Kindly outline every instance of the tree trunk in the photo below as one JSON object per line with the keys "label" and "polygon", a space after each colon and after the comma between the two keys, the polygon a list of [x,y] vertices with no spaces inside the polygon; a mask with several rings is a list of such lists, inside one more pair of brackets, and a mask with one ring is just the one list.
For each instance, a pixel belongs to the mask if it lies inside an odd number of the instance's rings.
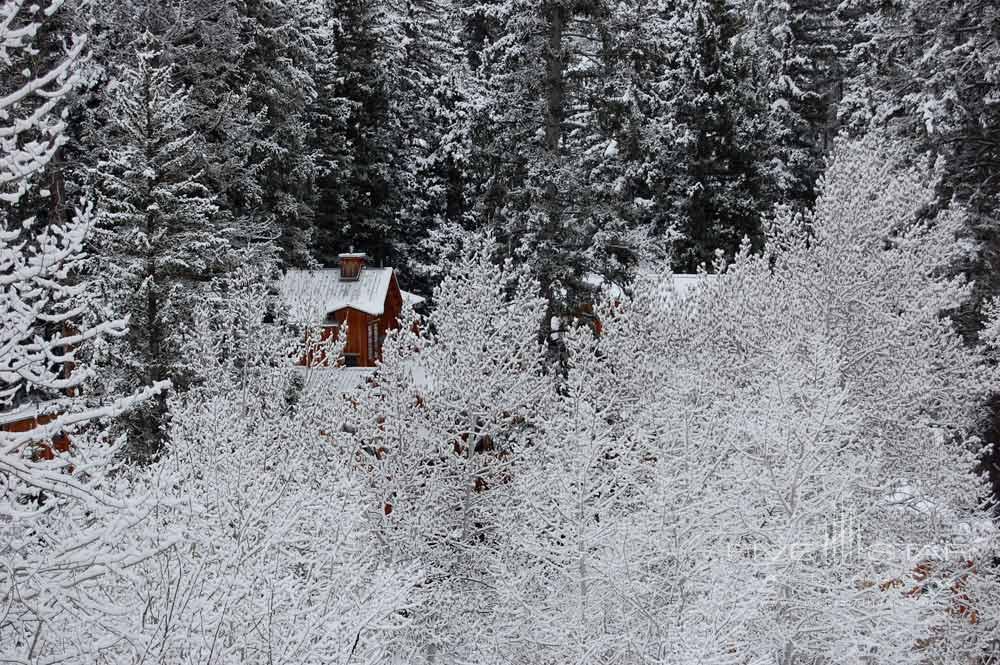
{"label": "tree trunk", "polygon": [[545,91],[546,101],[544,145],[547,153],[554,157],[558,152],[561,134],[561,123],[563,114],[564,92],[564,57],[562,43],[565,21],[565,8],[558,4],[553,4],[546,10],[548,25],[545,54]]}
{"label": "tree trunk", "polygon": [[[544,9],[547,22],[546,44],[544,53],[545,63],[544,94],[545,98],[544,139],[545,162],[547,169],[543,206],[547,219],[547,226],[544,230],[544,236],[553,245],[559,245],[560,219],[559,193],[557,184],[559,156],[565,90],[563,40],[566,17],[566,8],[554,2]],[[541,336],[549,342],[551,352],[557,353],[559,346],[551,337],[550,319],[559,315],[555,294],[550,292],[551,278],[544,273],[541,278],[543,287],[549,300],[549,306],[542,324]]]}

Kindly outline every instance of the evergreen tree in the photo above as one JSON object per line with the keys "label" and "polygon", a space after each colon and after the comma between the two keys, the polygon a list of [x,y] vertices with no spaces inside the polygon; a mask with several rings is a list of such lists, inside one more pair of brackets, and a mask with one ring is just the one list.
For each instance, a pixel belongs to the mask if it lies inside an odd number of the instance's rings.
{"label": "evergreen tree", "polygon": [[401,256],[396,265],[403,269],[406,283],[430,293],[430,278],[440,271],[437,265],[442,257],[429,239],[433,231],[464,223],[470,206],[464,196],[465,177],[463,165],[469,147],[462,115],[469,70],[460,50],[462,25],[461,4],[450,0],[406,0],[396,9],[404,48],[394,101],[402,132],[399,168],[403,196],[400,202],[400,227],[407,229],[397,250]]}
{"label": "evergreen tree", "polygon": [[620,198],[613,169],[606,168],[617,157],[609,126],[598,123],[599,110],[590,106],[601,70],[590,65],[601,45],[599,25],[607,11],[598,2],[479,2],[468,14],[473,21],[467,38],[483,40],[482,54],[471,61],[476,65],[464,102],[470,147],[467,190],[476,224],[492,229],[511,257],[530,265],[550,303],[550,315],[566,315],[591,299],[585,278],[591,272],[621,277],[634,260],[627,238],[628,228],[611,201]]}
{"label": "evergreen tree", "polygon": [[[94,129],[93,143],[100,146],[98,162],[92,173],[101,210],[91,242],[97,253],[92,268],[105,298],[117,316],[130,318],[129,334],[106,350],[104,387],[111,395],[169,378],[181,390],[188,382],[181,369],[181,334],[203,285],[211,276],[227,270],[233,262],[231,254],[235,231],[227,216],[219,214],[216,197],[208,187],[201,160],[204,144],[190,128],[191,103],[189,94],[175,81],[173,67],[162,64],[155,38],[146,34],[135,43],[134,63],[115,67],[116,78],[108,90],[106,125]],[[167,398],[161,395],[157,402],[130,415],[131,453],[138,459],[148,460],[161,449]]]}
{"label": "evergreen tree", "polygon": [[403,241],[404,233],[398,213],[402,194],[399,149],[402,133],[393,99],[401,63],[402,35],[395,31],[398,24],[385,4],[374,0],[350,0],[335,5],[335,31],[326,35],[336,49],[336,74],[325,82],[326,100],[334,100],[335,108],[328,113],[321,147],[324,170],[317,184],[317,256],[321,262],[329,263],[350,245],[367,252],[377,262],[396,262],[395,247]]}
{"label": "evergreen tree", "polygon": [[743,82],[752,72],[749,56],[737,43],[738,19],[724,0],[693,0],[684,5],[677,24],[685,38],[682,66],[686,81],[678,99],[675,113],[684,130],[681,155],[683,166],[671,184],[680,214],[678,229],[680,237],[674,244],[672,262],[680,272],[695,272],[701,264],[711,265],[717,249],[732,257],[746,237],[758,248],[762,240],[761,220],[769,208],[769,183],[764,172],[765,148],[763,141],[764,125],[756,98]]}
{"label": "evergreen tree", "polygon": [[[172,77],[187,91],[189,111],[184,122],[201,143],[198,165],[221,210],[243,227],[242,243],[268,255],[278,252],[285,263],[308,264],[313,224],[311,202],[317,165],[311,125],[305,118],[306,109],[317,93],[313,81],[315,47],[303,23],[310,15],[305,2],[246,3],[229,0],[219,3],[195,0],[174,3],[152,0],[135,4],[104,1],[85,4],[80,17],[96,34],[88,94],[80,105],[86,117],[106,115],[104,87],[115,77],[115,68],[129,64],[134,56],[129,46],[141,37],[158,53],[158,64],[173,67]],[[94,147],[81,138],[82,160],[92,167]]]}
{"label": "evergreen tree", "polygon": [[768,105],[767,147],[769,176],[774,181],[776,202],[800,209],[811,205],[815,198],[815,186],[840,125],[839,106],[849,69],[848,54],[853,41],[864,32],[862,25],[868,11],[857,2],[849,6],[829,0],[783,0],[779,2],[756,2],[745,8],[747,24],[738,39],[754,58],[753,82]]}
{"label": "evergreen tree", "polygon": [[[982,249],[977,261],[967,267],[977,284],[977,304],[1000,291],[1000,237],[996,222],[1000,207],[1000,115],[1000,42],[996,39],[1000,24],[1000,9],[994,3],[975,0],[944,2],[937,0],[911,0],[883,17],[886,30],[878,40],[890,64],[869,77],[890,94],[875,95],[880,102],[875,120],[889,122],[921,140],[924,146],[943,158],[945,173],[938,196],[943,205],[955,198],[970,210],[970,232]],[[974,335],[981,322],[978,305],[965,313],[961,322],[967,335]]]}
{"label": "evergreen tree", "polygon": [[[256,120],[247,150],[248,167],[254,173],[255,187],[239,194],[233,213],[250,217],[277,239],[283,263],[301,266],[310,264],[314,222],[313,190],[319,171],[319,160],[314,128],[309,121],[309,109],[317,100],[318,91],[315,79],[320,67],[318,56],[323,54],[309,29],[315,13],[323,10],[313,2],[294,0],[283,2],[252,0],[238,5],[240,43],[248,45],[239,63],[239,76],[246,82],[247,110]],[[336,100],[323,100],[332,105]]]}

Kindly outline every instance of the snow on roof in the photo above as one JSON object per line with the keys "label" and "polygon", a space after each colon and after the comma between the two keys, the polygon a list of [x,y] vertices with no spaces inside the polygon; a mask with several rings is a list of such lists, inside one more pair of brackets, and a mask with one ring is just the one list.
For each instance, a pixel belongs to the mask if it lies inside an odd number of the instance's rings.
{"label": "snow on roof", "polygon": [[425,302],[426,300],[425,298],[416,294],[407,291],[401,290],[401,294],[404,302],[410,304],[411,307],[415,307]]}
{"label": "snow on roof", "polygon": [[280,283],[280,291],[292,319],[299,322],[313,322],[321,320],[329,313],[348,307],[373,315],[383,315],[386,298],[393,274],[393,268],[364,268],[356,281],[341,281],[339,268],[317,270],[289,270]]}
{"label": "snow on roof", "polygon": [[293,369],[302,376],[306,389],[319,391],[323,395],[339,395],[355,393],[361,390],[367,380],[375,374],[375,368],[363,367],[311,367],[297,366]]}

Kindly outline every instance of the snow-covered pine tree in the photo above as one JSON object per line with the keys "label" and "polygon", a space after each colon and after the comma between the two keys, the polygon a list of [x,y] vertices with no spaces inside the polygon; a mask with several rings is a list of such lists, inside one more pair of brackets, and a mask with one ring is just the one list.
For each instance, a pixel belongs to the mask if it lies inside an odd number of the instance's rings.
{"label": "snow-covered pine tree", "polygon": [[701,264],[711,265],[717,249],[732,257],[746,237],[758,249],[762,241],[762,220],[769,207],[769,183],[766,175],[763,113],[753,86],[752,66],[749,55],[736,39],[741,24],[734,11],[724,0],[692,0],[680,4],[675,25],[683,36],[681,69],[684,78],[673,112],[684,129],[681,139],[681,166],[670,185],[679,213],[677,223],[678,239],[673,245],[672,263],[681,272],[696,272]]}
{"label": "snow-covered pine tree", "polygon": [[341,28],[336,5],[329,0],[317,0],[306,8],[307,15],[302,19],[307,37],[314,46],[314,69],[312,76],[316,93],[305,113],[312,135],[311,146],[316,156],[316,170],[312,194],[314,210],[314,254],[322,263],[334,260],[337,253],[355,241],[339,234],[344,230],[338,229],[327,212],[330,208],[339,210],[346,206],[347,188],[341,186],[348,178],[353,147],[348,132],[352,110],[352,103],[340,93],[344,75],[339,53],[342,46],[340,39]]}
{"label": "snow-covered pine tree", "polygon": [[[584,104],[579,105],[587,115],[578,117],[573,124],[586,124],[577,133],[590,138],[583,151],[583,166],[592,176],[587,188],[594,191],[593,201],[614,210],[630,229],[649,232],[658,238],[668,237],[679,216],[675,201],[668,193],[669,184],[683,164],[680,141],[684,131],[674,113],[684,78],[678,56],[683,50],[683,35],[677,30],[673,13],[660,6],[644,3],[628,2],[606,7],[600,17],[599,26],[592,38],[577,47],[589,46],[580,69],[587,74]],[[620,281],[621,274],[610,272],[604,275],[613,281]],[[637,249],[645,243],[628,242]]]}
{"label": "snow-covered pine tree", "polygon": [[468,152],[467,124],[462,121],[462,112],[469,75],[469,66],[461,50],[463,26],[462,5],[451,0],[407,0],[396,4],[401,42],[405,47],[393,103],[397,109],[403,134],[398,165],[403,194],[400,204],[400,225],[406,232],[396,250],[406,283],[412,287],[428,289],[448,259],[429,237],[437,230],[456,224],[468,223],[463,166]]}
{"label": "snow-covered pine tree", "polygon": [[[92,272],[105,300],[116,315],[130,318],[129,332],[122,340],[103,349],[98,360],[105,367],[101,380],[102,390],[111,395],[130,391],[136,386],[169,379],[181,390],[190,382],[180,369],[182,331],[209,279],[232,268],[235,230],[228,224],[229,216],[219,215],[215,196],[208,187],[202,159],[203,143],[190,126],[190,96],[176,79],[172,66],[162,64],[156,39],[147,33],[133,43],[133,62],[115,67],[102,125],[95,129],[94,144],[99,147],[99,158],[91,173],[101,208],[90,243],[94,250]],[[136,459],[149,460],[159,452],[165,432],[166,396],[161,396],[158,401],[128,416],[129,450]]]}
{"label": "snow-covered pine tree", "polygon": [[[255,84],[268,69],[248,59],[261,32],[271,34],[236,1],[187,0],[179,3],[151,2],[138,4],[99,0],[80,5],[80,22],[95,34],[87,79],[87,93],[77,108],[93,125],[104,126],[109,114],[107,88],[119,75],[119,69],[135,66],[135,44],[145,41],[145,50],[157,52],[157,67],[172,67],[172,76],[177,85],[186,90],[188,111],[183,124],[200,142],[197,167],[203,172],[202,180],[219,204],[219,215],[231,218],[229,223],[240,227],[240,245],[258,250],[265,260],[271,260],[280,240],[287,253],[308,235],[308,224],[287,236],[276,226],[275,217],[279,199],[290,208],[292,219],[299,219],[300,206],[278,195],[266,201],[269,160],[282,158],[287,165],[296,165],[301,158],[292,144],[287,153],[267,145],[269,132],[284,131],[283,126],[267,127],[264,94]],[[79,142],[80,162],[88,169],[95,168],[101,151],[100,139],[84,135]],[[277,24],[283,26],[284,11],[277,11]],[[289,116],[295,117],[294,103],[289,105]],[[304,236],[293,242],[290,236]]]}
{"label": "snow-covered pine tree", "polygon": [[849,65],[848,53],[853,42],[861,38],[867,9],[861,1],[844,4],[795,0],[777,2],[748,2],[741,7],[747,21],[737,39],[752,56],[756,75],[755,83],[768,107],[767,146],[769,175],[775,186],[776,203],[786,204],[798,209],[811,206],[815,199],[815,187],[840,126],[839,106]]}
{"label": "snow-covered pine tree", "polygon": [[315,40],[312,28],[316,21],[323,22],[322,3],[311,0],[290,0],[282,2],[255,0],[238,4],[239,41],[247,46],[239,62],[239,72],[248,102],[247,111],[255,120],[249,144],[242,147],[247,151],[248,169],[253,172],[255,187],[237,192],[233,214],[248,217],[276,238],[283,263],[297,266],[310,265],[314,228],[314,186],[319,174],[319,153],[308,110],[316,103],[336,105],[336,98],[319,100],[316,77],[322,66],[318,59],[326,54]]}
{"label": "snow-covered pine tree", "polygon": [[[881,118],[901,118],[907,131],[921,138],[925,145],[943,157],[946,175],[941,184],[940,199],[945,205],[952,196],[964,204],[971,214],[970,227],[983,252],[969,269],[976,280],[977,304],[1000,291],[1000,284],[995,277],[1000,261],[1000,240],[995,221],[1000,209],[1000,185],[996,176],[1000,163],[1000,47],[996,36],[1000,25],[1000,9],[993,3],[972,0],[956,3],[914,0],[903,4],[899,11],[886,18],[889,29],[878,41],[890,55],[892,66],[883,70],[881,79],[870,77],[894,95],[879,109]],[[962,320],[968,334],[972,334],[982,319],[977,308]]]}
{"label": "snow-covered pine tree", "polygon": [[400,28],[399,15],[391,4],[377,0],[350,0],[338,3],[326,3],[331,19],[326,49],[336,49],[336,74],[325,81],[323,105],[332,104],[333,110],[327,113],[328,123],[320,147],[325,169],[317,184],[317,257],[322,262],[333,262],[337,254],[351,244],[363,249],[377,262],[399,263],[395,248],[405,244],[406,222],[399,214],[402,197],[407,193],[400,155],[404,133],[395,96],[399,94],[399,79],[408,67],[405,60],[406,38]]}
{"label": "snow-covered pine tree", "polygon": [[476,71],[468,86],[463,112],[470,144],[467,191],[475,224],[491,229],[511,257],[530,266],[550,303],[550,315],[565,316],[591,299],[585,277],[589,272],[620,276],[634,259],[625,237],[627,229],[612,203],[621,196],[607,180],[614,182],[615,147],[610,127],[598,123],[600,109],[592,108],[594,90],[603,74],[599,59],[603,21],[607,10],[601,3],[579,2],[526,3],[513,0],[500,2],[483,1],[466,8],[474,29],[467,32],[471,51],[481,42],[481,51],[472,60]]}

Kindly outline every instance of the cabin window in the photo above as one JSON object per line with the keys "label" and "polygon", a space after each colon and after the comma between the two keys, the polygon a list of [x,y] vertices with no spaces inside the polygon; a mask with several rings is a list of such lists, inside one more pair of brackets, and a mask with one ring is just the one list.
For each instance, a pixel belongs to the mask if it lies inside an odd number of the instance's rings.
{"label": "cabin window", "polygon": [[356,353],[343,353],[343,363],[345,367],[360,367],[360,355]]}
{"label": "cabin window", "polygon": [[368,339],[369,359],[374,360],[378,355],[378,321],[373,321],[369,323],[368,330]]}
{"label": "cabin window", "polygon": [[339,325],[335,323],[333,324],[327,324],[322,326],[320,340],[325,341],[332,339],[337,339],[339,334]]}
{"label": "cabin window", "polygon": [[325,341],[331,339],[336,339],[339,333],[340,320],[339,322],[335,312],[330,312],[325,316],[320,333],[320,340]]}

